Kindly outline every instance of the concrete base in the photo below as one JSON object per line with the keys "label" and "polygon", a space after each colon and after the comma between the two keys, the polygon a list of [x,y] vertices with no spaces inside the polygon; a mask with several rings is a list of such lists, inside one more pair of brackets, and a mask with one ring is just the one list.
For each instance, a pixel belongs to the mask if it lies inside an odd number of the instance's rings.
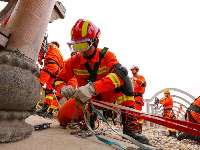
{"label": "concrete base", "polygon": [[5,142],[12,142],[24,139],[30,136],[34,128],[29,124],[26,123],[25,120],[30,114],[28,112],[24,111],[16,112],[18,111],[0,111],[0,143]]}
{"label": "concrete base", "polygon": [[12,142],[20,140],[30,136],[32,131],[33,131],[33,127],[25,122],[25,119],[31,115],[26,111],[33,107],[37,102],[39,97],[40,91],[40,84],[36,76],[37,72],[38,72],[36,66],[32,60],[28,58],[24,55],[17,51],[11,51],[5,50],[0,52],[0,90],[0,143],[5,142]]}

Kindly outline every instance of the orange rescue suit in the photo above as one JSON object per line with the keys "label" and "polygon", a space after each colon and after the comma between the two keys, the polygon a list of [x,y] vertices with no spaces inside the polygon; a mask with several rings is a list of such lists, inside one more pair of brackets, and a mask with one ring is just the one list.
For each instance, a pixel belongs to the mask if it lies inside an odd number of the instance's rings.
{"label": "orange rescue suit", "polygon": [[[175,115],[172,109],[173,107],[173,100],[169,95],[165,98],[158,101],[160,102],[158,103],[163,104],[164,108],[163,117],[168,118],[175,119]],[[176,132],[176,130],[171,128],[167,128],[169,132]]]}
{"label": "orange rescue suit", "polygon": [[59,72],[61,66],[62,68],[63,64],[63,57],[58,47],[51,43],[49,43],[49,46],[48,51],[45,56],[44,65],[43,69],[40,72],[40,76],[38,78],[39,81],[43,86],[46,82],[46,94],[45,101],[43,101],[49,105],[51,105],[53,98],[53,89],[54,89],[52,85],[56,77]]}
{"label": "orange rescue suit", "polygon": [[173,106],[173,99],[169,96],[165,98],[160,100],[159,101],[160,104],[163,104],[164,108],[165,109],[167,109],[171,108],[172,110]]}
{"label": "orange rescue suit", "polygon": [[146,85],[146,82],[144,77],[140,75],[134,75],[134,77],[139,78],[135,81],[132,80],[133,85],[134,89],[134,94],[135,104],[134,106],[136,109],[141,111],[142,109],[142,107],[144,104],[142,96],[143,95],[145,91],[145,86],[143,85]]}
{"label": "orange rescue suit", "polygon": [[198,97],[190,106],[187,111],[186,118],[187,116],[187,120],[188,122],[199,123],[200,125],[200,97]]}
{"label": "orange rescue suit", "polygon": [[[101,100],[106,102],[113,103],[114,103],[118,96],[118,94],[115,89],[120,86],[124,84],[124,82],[116,73],[110,72],[109,73],[110,68],[119,63],[116,58],[116,57],[112,52],[108,51],[107,51],[106,55],[103,57],[99,66],[97,73],[97,78],[95,82],[93,82],[94,85],[96,90],[96,94],[102,93],[101,94]],[[96,53],[92,59],[90,61],[85,58],[84,58],[82,54],[77,54],[69,59],[66,63],[64,67],[58,75],[55,84],[55,88],[57,92],[60,92],[60,89],[64,86],[68,85],[69,80],[74,77],[77,79],[78,88],[87,84],[86,79],[87,79],[91,76],[90,75],[85,66],[84,63],[88,62],[91,68],[94,68],[95,63],[100,61],[99,60],[99,54],[101,50],[101,49],[97,48]],[[57,117],[59,122],[62,123],[69,123],[74,113],[76,102],[75,98],[71,98],[63,104],[61,108],[59,110]],[[83,110],[79,107],[77,112],[77,116],[74,118],[77,119],[82,113],[83,115]],[[96,98],[98,97],[94,96],[90,99],[98,99]]]}

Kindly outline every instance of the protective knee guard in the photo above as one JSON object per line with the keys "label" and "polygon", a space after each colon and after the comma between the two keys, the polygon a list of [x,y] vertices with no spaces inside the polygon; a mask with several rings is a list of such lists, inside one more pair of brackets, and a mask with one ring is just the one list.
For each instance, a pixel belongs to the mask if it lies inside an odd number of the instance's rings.
{"label": "protective knee guard", "polygon": [[118,63],[119,64],[117,64],[112,67],[111,68],[109,72],[112,72],[117,74],[124,82],[124,84],[117,89],[118,92],[122,92],[124,94],[128,96],[134,96],[134,92],[133,88],[134,90],[130,77],[128,75],[128,71],[125,67]]}
{"label": "protective knee guard", "polygon": [[121,92],[126,95],[129,96],[134,96],[134,90],[131,80],[129,76],[127,76],[125,82],[124,80],[124,84],[120,87],[119,88],[120,92]]}

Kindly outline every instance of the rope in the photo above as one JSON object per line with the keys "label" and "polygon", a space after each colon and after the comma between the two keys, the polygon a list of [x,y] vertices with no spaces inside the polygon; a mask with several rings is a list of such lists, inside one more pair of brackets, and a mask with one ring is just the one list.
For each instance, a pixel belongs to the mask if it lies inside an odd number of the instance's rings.
{"label": "rope", "polygon": [[[187,133],[195,135],[200,136],[200,124],[192,123],[180,120],[176,120],[168,118],[166,118],[159,116],[148,114],[144,112],[133,109],[127,107],[114,104],[113,104],[106,102],[95,100],[94,101],[96,102],[92,102],[93,104],[98,106],[101,107],[113,110],[116,110],[122,112],[127,113],[136,117],[138,117],[145,120],[161,125],[179,130]],[[135,114],[135,112],[138,112],[140,115]],[[129,113],[127,112],[124,111],[129,111]],[[172,122],[174,123],[169,123]]]}
{"label": "rope", "polygon": [[[117,134],[125,139],[129,140],[132,143],[138,146],[140,148],[138,149],[149,150],[154,150],[149,148],[147,147],[146,147],[142,144],[134,139],[126,135],[118,133],[118,132],[111,127],[109,123],[99,111],[94,107],[92,103],[89,103],[92,109],[102,118],[104,122],[106,122],[110,129]],[[121,148],[122,149],[126,149],[123,146],[116,142],[113,142],[106,139],[100,137],[93,131],[89,125],[89,124],[86,118],[85,113],[84,114],[84,118],[87,126],[90,131],[91,132],[101,141],[109,145],[115,145]],[[85,109],[85,104],[83,107],[83,112]]]}
{"label": "rope", "polygon": [[79,105],[80,105],[80,100],[76,99],[77,104],[76,102],[75,112],[71,120],[70,126],[73,126],[75,117],[77,113]]}
{"label": "rope", "polygon": [[45,37],[46,43],[45,52],[48,52],[49,44],[47,40],[48,35],[46,36]]}

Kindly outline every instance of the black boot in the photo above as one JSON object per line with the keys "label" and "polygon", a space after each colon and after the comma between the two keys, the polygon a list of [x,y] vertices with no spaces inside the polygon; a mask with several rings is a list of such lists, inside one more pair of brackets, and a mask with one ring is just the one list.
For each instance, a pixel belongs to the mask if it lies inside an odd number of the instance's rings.
{"label": "black boot", "polygon": [[36,111],[36,114],[43,117],[46,117],[48,112],[47,113],[49,106],[47,103],[44,103],[44,105],[42,109],[38,111]]}
{"label": "black boot", "polygon": [[138,129],[138,125],[136,121],[137,121],[136,117],[135,117],[131,115],[127,115],[126,113],[122,113],[122,118],[123,130],[123,134],[125,134],[133,138],[139,142],[143,144],[146,144],[150,145],[148,138],[143,135],[140,134]]}
{"label": "black boot", "polygon": [[141,143],[144,144],[150,145],[148,138],[143,135],[142,135],[139,133],[131,131],[128,129],[127,125],[123,125],[123,134],[125,134],[131,137]]}
{"label": "black boot", "polygon": [[169,137],[173,134],[172,133],[170,130],[169,132],[170,133],[166,136]]}
{"label": "black boot", "polygon": [[177,138],[176,133],[177,132],[171,132],[171,137],[176,138]]}
{"label": "black boot", "polygon": [[26,110],[31,114],[29,115],[34,115],[36,112],[36,107],[35,106],[33,107],[29,110]]}
{"label": "black boot", "polygon": [[53,118],[53,117],[55,110],[52,109],[51,108],[46,116],[48,118]]}
{"label": "black boot", "polygon": [[138,133],[141,134],[142,132],[142,124],[138,124]]}
{"label": "black boot", "polygon": [[93,129],[95,129],[95,122],[97,119],[97,113],[93,112],[92,112],[90,116],[90,127]]}
{"label": "black boot", "polygon": [[179,134],[177,138],[177,140],[181,141],[183,139],[190,139],[196,141],[200,143],[200,136],[196,136],[188,133],[183,132]]}

